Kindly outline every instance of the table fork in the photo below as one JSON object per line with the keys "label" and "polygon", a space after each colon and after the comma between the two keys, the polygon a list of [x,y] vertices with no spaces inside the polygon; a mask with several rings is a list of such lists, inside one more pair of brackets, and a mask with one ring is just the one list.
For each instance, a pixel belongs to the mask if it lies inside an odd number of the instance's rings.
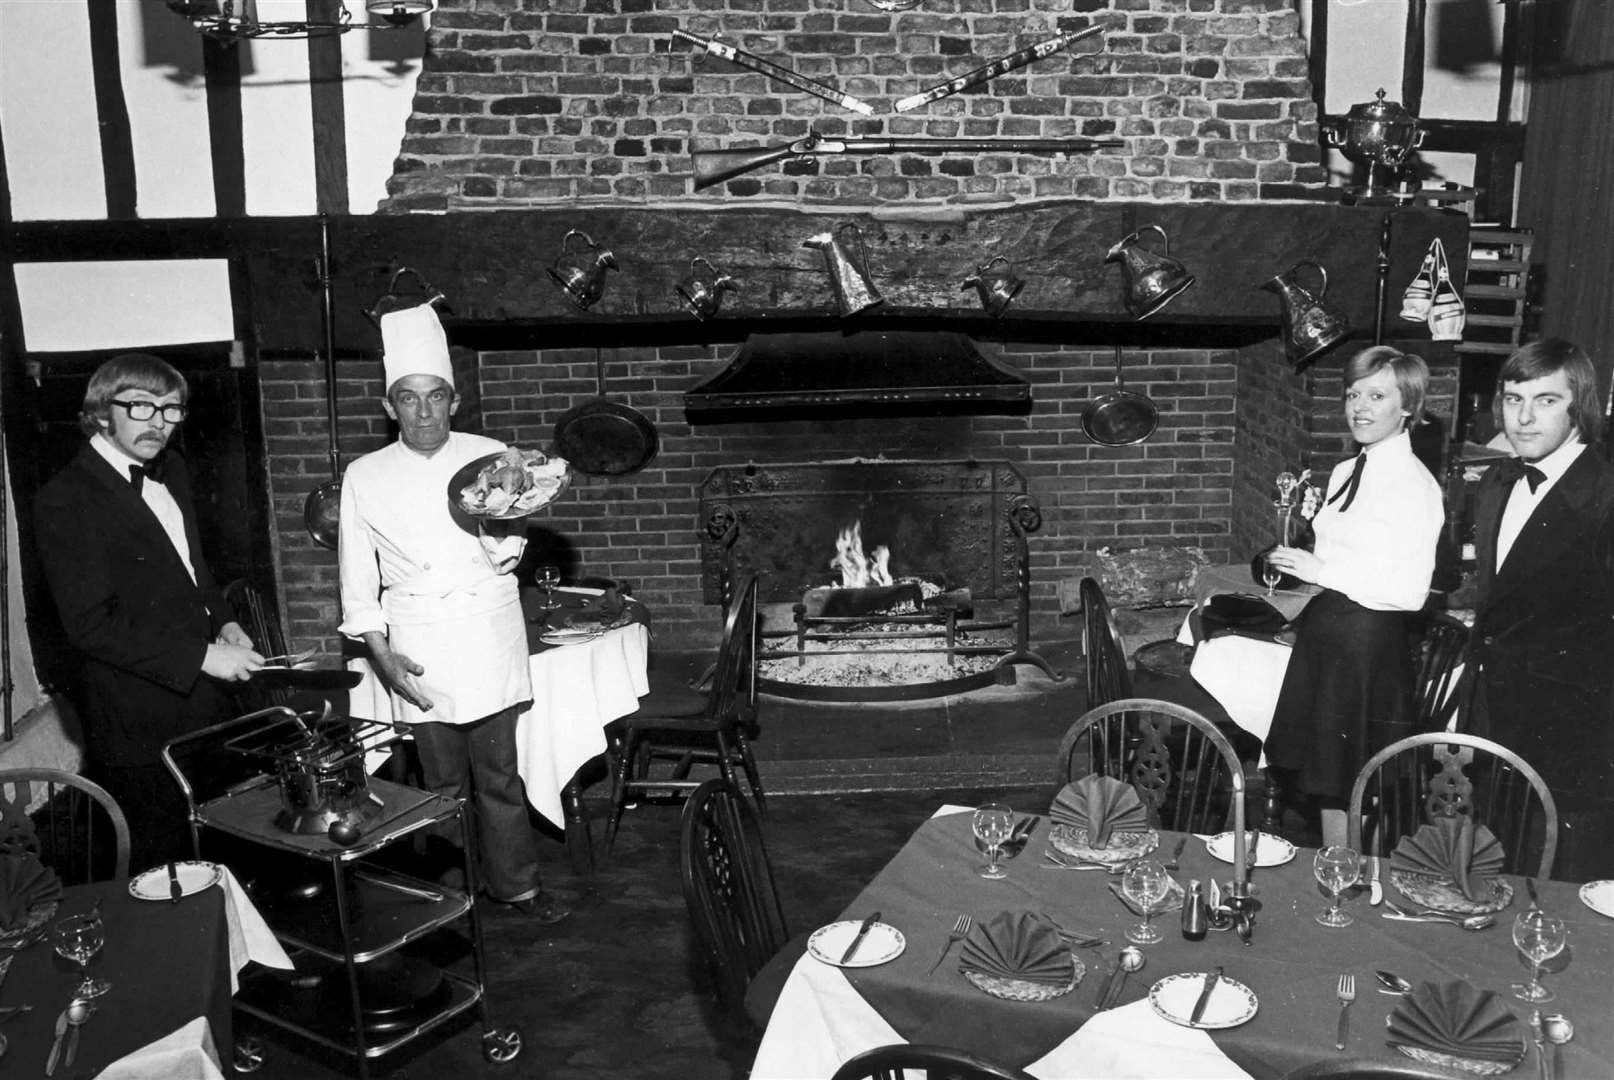
{"label": "table fork", "polygon": [[927,976],[934,972],[950,951],[953,945],[967,936],[972,926],[972,918],[968,915],[960,915],[957,919],[940,954],[927,972]]}
{"label": "table fork", "polygon": [[1348,1009],[1356,997],[1355,977],[1351,974],[1342,974],[1338,980],[1337,997],[1340,1004],[1340,1010],[1335,1048],[1340,1051],[1345,1049],[1348,1033]]}

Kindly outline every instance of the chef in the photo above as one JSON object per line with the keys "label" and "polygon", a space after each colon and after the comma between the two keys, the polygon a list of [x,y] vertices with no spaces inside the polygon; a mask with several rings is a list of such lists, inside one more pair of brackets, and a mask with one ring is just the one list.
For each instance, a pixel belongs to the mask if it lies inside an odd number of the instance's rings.
{"label": "chef", "polygon": [[483,885],[490,900],[550,924],[567,916],[568,909],[540,888],[536,837],[529,823],[524,786],[517,772],[515,729],[518,713],[532,698],[525,627],[513,570],[526,545],[521,523],[484,522],[464,527],[450,515],[446,492],[454,473],[474,460],[506,448],[495,440],[450,429],[458,404],[445,334],[430,303],[383,315],[384,412],[399,426],[399,440],[350,464],[341,487],[339,555],[343,634],[364,642],[374,674],[390,693],[392,720],[412,724],[426,788],[467,801],[474,809]]}

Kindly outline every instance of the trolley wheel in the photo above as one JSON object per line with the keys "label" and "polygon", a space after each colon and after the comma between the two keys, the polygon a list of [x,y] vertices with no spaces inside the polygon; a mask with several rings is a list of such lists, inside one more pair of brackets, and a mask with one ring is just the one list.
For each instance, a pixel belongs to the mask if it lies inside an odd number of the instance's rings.
{"label": "trolley wheel", "polygon": [[259,1071],[265,1063],[265,1053],[262,1041],[257,1037],[249,1035],[241,1035],[234,1043],[232,1055],[232,1065],[237,1073],[251,1073]]}
{"label": "trolley wheel", "polygon": [[519,1029],[514,1027],[494,1029],[484,1033],[482,1037],[484,1058],[489,1062],[495,1064],[505,1064],[515,1059],[523,1049],[523,1038]]}

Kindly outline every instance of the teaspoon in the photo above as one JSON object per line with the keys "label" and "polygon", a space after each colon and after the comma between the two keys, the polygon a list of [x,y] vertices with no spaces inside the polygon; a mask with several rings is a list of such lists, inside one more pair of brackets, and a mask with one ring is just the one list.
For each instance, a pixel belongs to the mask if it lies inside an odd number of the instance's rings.
{"label": "teaspoon", "polygon": [[1553,1013],[1542,1017],[1541,1029],[1546,1041],[1554,1045],[1551,1075],[1555,1078],[1562,1075],[1561,1056],[1561,1047],[1572,1039],[1575,1027],[1566,1015]]}
{"label": "teaspoon", "polygon": [[1117,963],[1118,971],[1113,979],[1113,984],[1099,1008],[1104,1009],[1111,1007],[1122,991],[1128,974],[1141,970],[1145,964],[1145,956],[1141,949],[1130,945],[1121,950]]}
{"label": "teaspoon", "polygon": [[1412,984],[1403,978],[1385,970],[1376,970],[1375,975],[1383,989],[1379,992],[1404,996],[1410,994],[1414,988]]}

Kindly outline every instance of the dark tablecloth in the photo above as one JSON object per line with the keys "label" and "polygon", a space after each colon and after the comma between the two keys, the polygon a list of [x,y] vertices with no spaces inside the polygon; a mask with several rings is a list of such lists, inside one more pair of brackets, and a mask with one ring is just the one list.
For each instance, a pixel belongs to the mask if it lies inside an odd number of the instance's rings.
{"label": "dark tablecloth", "polygon": [[[1092,1015],[1097,991],[1115,960],[1126,927],[1138,922],[1106,888],[1117,879],[1100,872],[1042,870],[1048,831],[1046,818],[1004,881],[981,879],[968,813],[928,820],[841,916],[859,919],[876,910],[907,937],[907,950],[890,964],[845,972],[857,991],[908,1041],[950,1044],[1024,1067],[1063,1041]],[[1373,969],[1384,968],[1413,981],[1464,980],[1500,995],[1523,1022],[1531,1009],[1508,996],[1510,984],[1528,974],[1510,940],[1510,923],[1524,902],[1521,882],[1513,903],[1490,930],[1470,933],[1451,926],[1388,921],[1361,896],[1347,905],[1358,921],[1345,929],[1325,929],[1312,920],[1327,902],[1312,876],[1312,850],[1302,848],[1292,862],[1253,873],[1261,910],[1251,947],[1230,933],[1212,933],[1196,944],[1181,937],[1175,910],[1156,918],[1166,941],[1145,948],[1147,967],[1129,978],[1118,1005],[1141,999],[1161,976],[1224,966],[1226,975],[1252,987],[1261,1002],[1256,1016],[1241,1027],[1210,1033],[1220,1049],[1258,1080],[1277,1076],[1308,1062],[1334,1057],[1338,975],[1355,973],[1359,994],[1352,1008],[1350,1054],[1405,1062],[1384,1041],[1385,1019],[1399,999],[1374,992]],[[958,947],[933,975],[925,975],[960,913],[982,922],[1001,910],[1023,908],[1045,912],[1070,931],[1108,938],[1109,946],[1078,952],[1089,971],[1079,987],[1063,997],[1040,1003],[1007,1002],[976,990],[957,970]],[[1608,1024],[1614,963],[1614,923],[1581,904],[1574,885],[1542,881],[1543,905],[1569,922],[1570,946],[1564,969],[1546,977],[1560,998],[1550,1007],[1577,1020],[1576,1038],[1562,1050],[1564,1080],[1614,1076],[1614,1025]],[[1230,878],[1230,866],[1211,857],[1202,841],[1189,839],[1177,879]],[[1175,834],[1162,833],[1161,847],[1168,853]]]}
{"label": "dark tablecloth", "polygon": [[[136,900],[129,894],[127,879],[67,889],[56,918],[87,912],[100,897],[107,944],[89,970],[113,985],[97,1002],[98,1009],[81,1033],[78,1055],[71,1069],[59,1064],[55,1080],[92,1077],[113,1062],[168,1035],[199,1016],[208,1017],[214,1042],[227,1071],[232,1046],[230,964],[224,890],[215,886],[186,897],[177,903]],[[54,953],[47,939],[13,954],[14,960],[0,990],[0,1006],[32,1004],[32,1011],[0,1027],[10,1044],[0,1063],[0,1076],[42,1076],[58,1014],[69,1002],[78,979],[77,967]]]}

